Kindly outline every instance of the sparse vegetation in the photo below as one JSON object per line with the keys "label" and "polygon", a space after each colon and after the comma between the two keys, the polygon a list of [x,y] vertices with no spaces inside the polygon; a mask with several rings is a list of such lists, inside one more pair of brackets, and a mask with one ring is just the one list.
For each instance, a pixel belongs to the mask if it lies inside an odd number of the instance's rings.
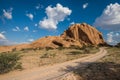
{"label": "sparse vegetation", "polygon": [[109,54],[100,60],[91,64],[84,68],[80,68],[74,71],[74,75],[75,73],[77,77],[78,75],[78,80],[120,80],[120,74],[119,76],[120,72],[120,48],[113,47],[109,47],[108,49],[107,47],[108,53]]}
{"label": "sparse vegetation", "polygon": [[48,50],[52,50],[54,48],[48,47],[44,48],[48,51]]}
{"label": "sparse vegetation", "polygon": [[21,63],[19,62],[20,58],[20,55],[17,53],[0,53],[0,74],[3,73],[5,73],[15,69],[21,69],[22,67],[21,68]]}
{"label": "sparse vegetation", "polygon": [[119,42],[117,45],[114,46],[120,48],[120,44]]}
{"label": "sparse vegetation", "polygon": [[12,52],[16,51],[16,48],[14,48],[13,47]]}
{"label": "sparse vegetation", "polygon": [[83,54],[83,51],[71,51],[71,52],[67,54],[69,55],[74,55]]}
{"label": "sparse vegetation", "polygon": [[[40,66],[47,65],[51,64],[60,63],[71,60],[79,58],[90,55],[91,54],[98,52],[99,49],[97,48],[89,48],[90,52],[89,54],[87,53],[83,53],[85,52],[84,49],[72,48],[68,48],[60,47],[57,49],[53,49],[49,47],[48,47],[44,49],[40,48],[31,48],[23,49],[19,51],[17,50],[13,50],[12,52],[8,52],[8,54],[12,54],[16,53],[14,54],[20,53],[20,55],[22,55],[21,59],[19,60],[18,61],[22,63],[19,63],[20,66],[16,67],[18,68],[19,67],[19,69],[22,65],[22,69],[30,69],[34,67],[38,67]],[[15,69],[15,65],[12,69],[11,67],[11,70]],[[4,54],[6,54],[5,52]],[[17,63],[18,65],[18,63],[17,61]]]}
{"label": "sparse vegetation", "polygon": [[49,53],[47,52],[43,54],[43,56],[42,54],[40,58],[53,58],[57,55],[54,53]]}
{"label": "sparse vegetation", "polygon": [[68,48],[72,49],[81,49],[81,47],[73,45],[70,45],[72,46]]}

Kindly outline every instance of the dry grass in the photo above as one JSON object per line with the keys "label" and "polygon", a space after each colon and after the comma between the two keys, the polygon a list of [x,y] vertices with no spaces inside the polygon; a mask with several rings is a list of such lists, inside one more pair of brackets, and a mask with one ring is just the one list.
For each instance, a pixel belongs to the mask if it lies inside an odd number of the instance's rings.
{"label": "dry grass", "polygon": [[[22,69],[30,69],[46,65],[52,65],[58,63],[60,63],[71,60],[83,57],[90,55],[99,51],[99,49],[94,47],[89,47],[86,49],[79,49],[69,48],[65,49],[67,48],[52,49],[30,49],[32,48],[28,49],[20,50],[21,51],[14,50],[10,52],[6,52],[7,54],[12,55],[11,53],[19,53],[19,54],[21,57],[19,61],[21,64]],[[4,52],[3,54],[5,54]]]}
{"label": "dry grass", "polygon": [[56,63],[60,63],[71,60],[79,58],[90,55],[99,51],[99,49],[95,48],[89,48],[90,52],[89,53],[85,53],[85,50],[75,49],[66,49],[62,48],[64,49],[49,49],[51,50],[47,49],[35,50],[29,50],[21,51],[19,52],[23,54],[20,54],[23,56],[20,61],[22,62],[22,67],[25,69],[30,69],[32,68],[41,66],[46,65],[51,65]]}
{"label": "dry grass", "polygon": [[109,55],[105,57],[100,60],[100,62],[113,62],[117,64],[120,64],[120,48],[112,47],[114,48],[107,48],[108,54]]}
{"label": "dry grass", "polygon": [[108,55],[100,60],[87,66],[87,67],[75,70],[74,73],[75,75],[76,73],[77,77],[80,77],[76,79],[79,80],[120,80],[120,48],[115,48],[115,47],[113,48],[107,48],[108,52]]}

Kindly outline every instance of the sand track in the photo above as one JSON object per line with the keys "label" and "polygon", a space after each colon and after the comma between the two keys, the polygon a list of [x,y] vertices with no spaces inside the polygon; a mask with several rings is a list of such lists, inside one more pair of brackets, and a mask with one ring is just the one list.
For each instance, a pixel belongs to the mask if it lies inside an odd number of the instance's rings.
{"label": "sand track", "polygon": [[97,60],[98,60],[103,57],[107,54],[107,52],[104,48],[100,48],[100,51],[98,53],[90,55],[90,56],[85,57],[70,61],[68,61],[66,62],[53,65],[45,66],[37,68],[35,68],[28,70],[19,71],[13,72],[15,71],[6,74],[0,75],[0,80],[54,80],[58,79],[57,80],[64,75],[68,74],[70,72],[79,67],[83,67],[91,63],[96,61]]}

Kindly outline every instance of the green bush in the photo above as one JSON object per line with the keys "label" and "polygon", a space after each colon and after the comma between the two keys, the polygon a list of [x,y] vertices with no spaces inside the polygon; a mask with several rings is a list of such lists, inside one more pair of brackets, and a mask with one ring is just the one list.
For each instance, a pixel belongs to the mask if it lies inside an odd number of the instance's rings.
{"label": "green bush", "polygon": [[15,69],[22,69],[21,64],[21,63],[17,61],[20,60],[20,55],[17,53],[0,53],[0,74],[3,73],[5,73]]}

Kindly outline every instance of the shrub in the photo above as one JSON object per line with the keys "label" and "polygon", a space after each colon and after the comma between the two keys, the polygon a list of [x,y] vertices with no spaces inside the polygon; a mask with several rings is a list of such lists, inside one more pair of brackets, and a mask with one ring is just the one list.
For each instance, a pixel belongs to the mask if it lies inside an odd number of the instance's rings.
{"label": "shrub", "polygon": [[45,47],[46,51],[54,49],[51,47],[46,47],[46,49]]}
{"label": "shrub", "polygon": [[0,74],[3,73],[5,73],[15,69],[22,69],[21,64],[21,63],[17,61],[20,59],[20,55],[17,53],[0,53]]}
{"label": "shrub", "polygon": [[56,54],[54,53],[45,53],[39,58],[52,58],[56,56]]}
{"label": "shrub", "polygon": [[49,54],[48,53],[46,53],[44,54],[39,58],[49,58]]}
{"label": "shrub", "polygon": [[120,43],[119,43],[114,46],[120,48]]}
{"label": "shrub", "polygon": [[16,48],[14,48],[13,47],[12,52],[16,51]]}
{"label": "shrub", "polygon": [[60,50],[67,49],[64,47],[59,47],[56,49]]}
{"label": "shrub", "polygon": [[71,55],[77,55],[82,53],[79,51],[72,51],[68,54]]}
{"label": "shrub", "polygon": [[90,49],[89,48],[85,48],[84,51],[84,53],[90,53]]}
{"label": "shrub", "polygon": [[79,49],[77,50],[81,49],[79,46],[75,45],[71,45],[69,48],[70,49]]}
{"label": "shrub", "polygon": [[57,54],[54,53],[50,54],[50,57],[55,57],[56,55]]}

